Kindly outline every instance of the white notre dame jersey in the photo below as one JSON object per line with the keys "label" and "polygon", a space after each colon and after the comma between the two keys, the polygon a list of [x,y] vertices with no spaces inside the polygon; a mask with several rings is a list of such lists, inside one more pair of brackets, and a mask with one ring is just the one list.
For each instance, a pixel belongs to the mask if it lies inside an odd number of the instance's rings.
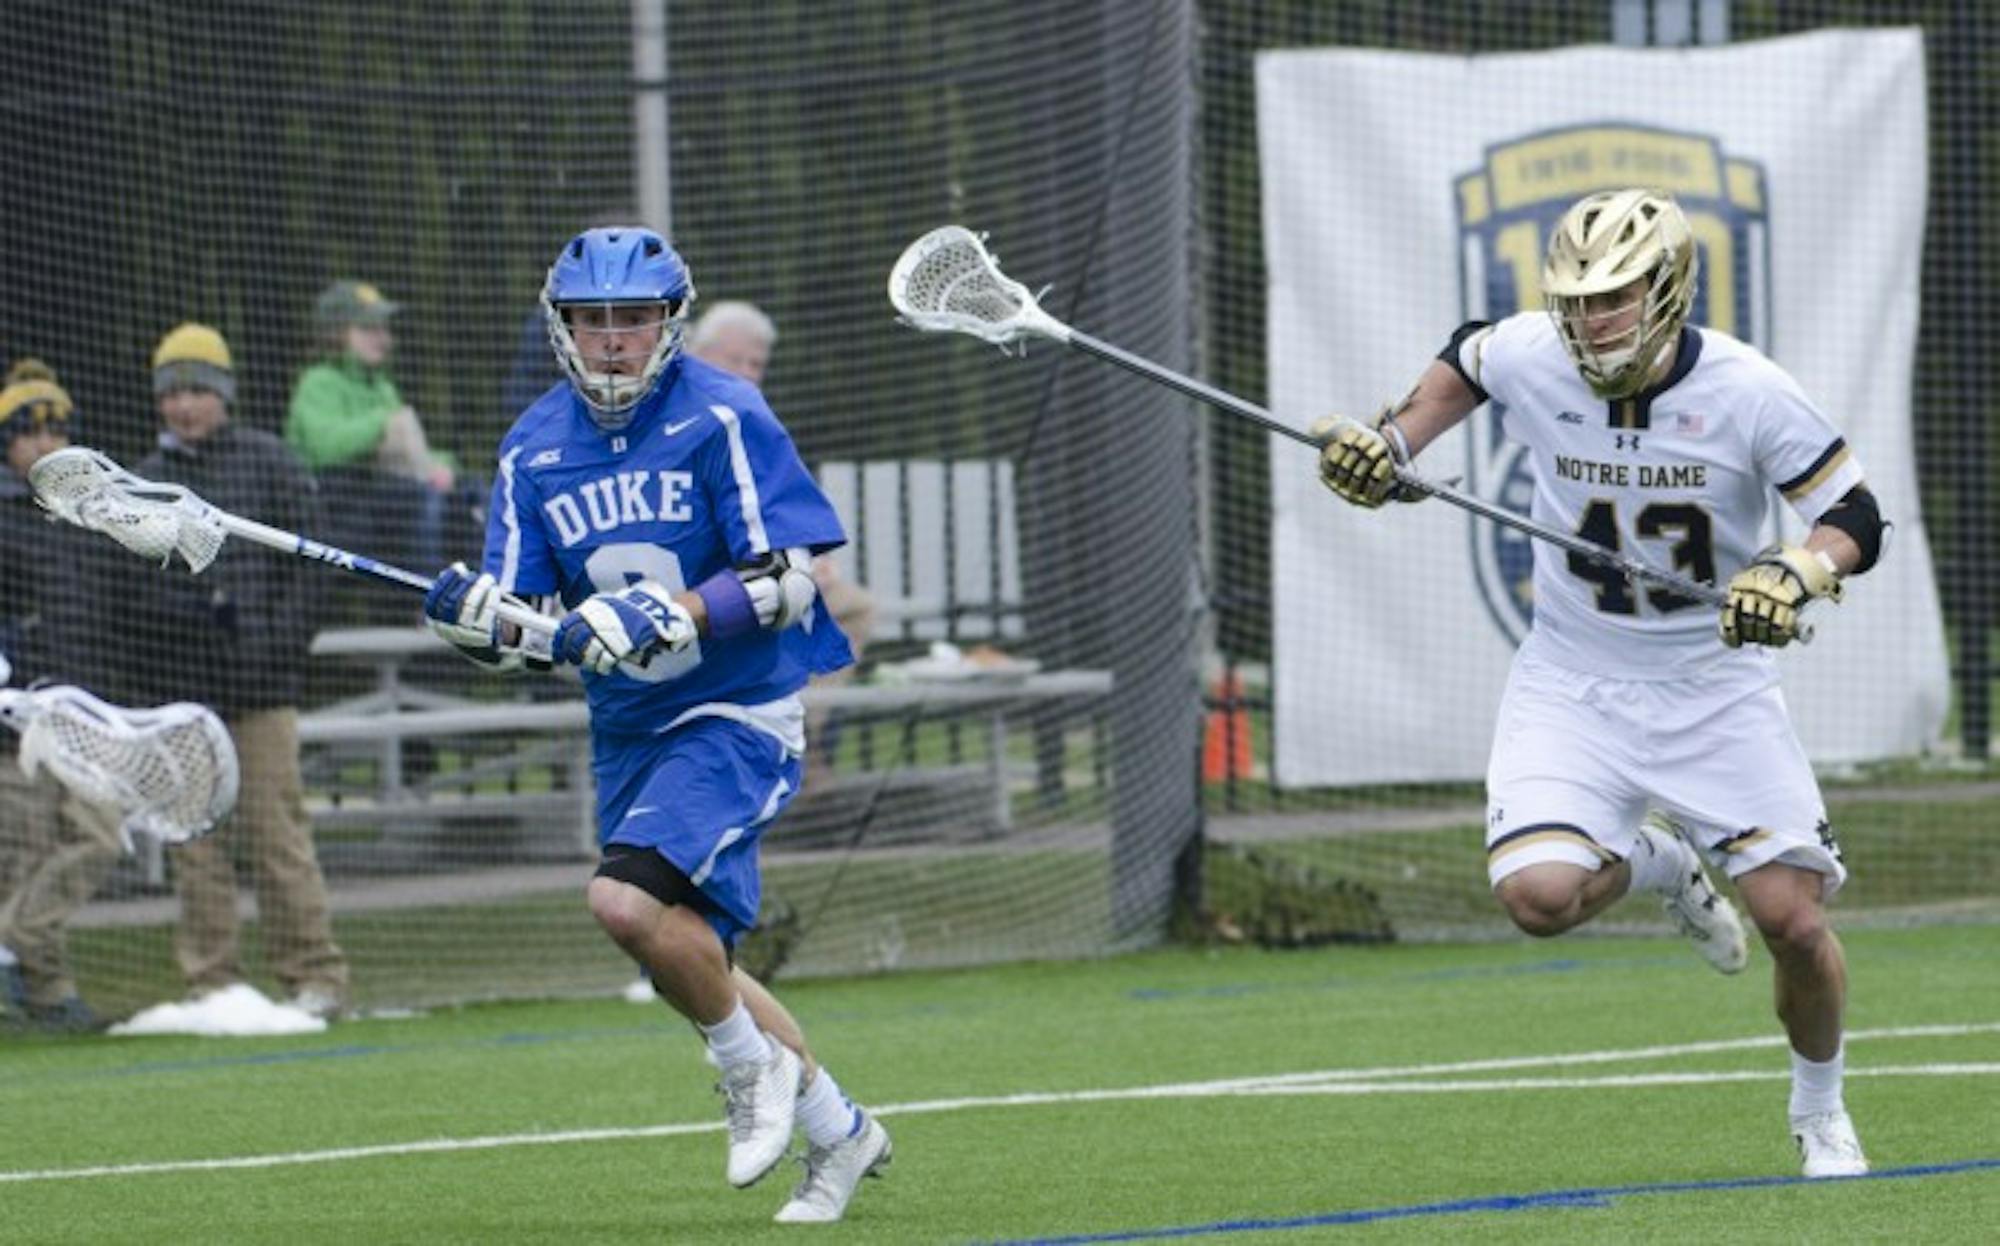
{"label": "white notre dame jersey", "polygon": [[[1533,518],[1545,525],[1573,532],[1639,561],[1704,582],[1724,584],[1763,547],[1773,498],[1781,495],[1809,525],[1863,479],[1862,469],[1838,433],[1788,374],[1752,347],[1714,330],[1684,328],[1673,368],[1660,384],[1635,399],[1608,401],[1593,394],[1574,366],[1546,312],[1523,312],[1463,337],[1455,354],[1458,370],[1482,397],[1491,400],[1506,436],[1526,446],[1534,466]],[[1613,570],[1544,542],[1534,544],[1534,622],[1523,652],[1569,669],[1632,680],[1684,678],[1695,669],[1721,663],[1772,664],[1758,645],[1731,651],[1719,641],[1717,610],[1666,590],[1633,584]]]}

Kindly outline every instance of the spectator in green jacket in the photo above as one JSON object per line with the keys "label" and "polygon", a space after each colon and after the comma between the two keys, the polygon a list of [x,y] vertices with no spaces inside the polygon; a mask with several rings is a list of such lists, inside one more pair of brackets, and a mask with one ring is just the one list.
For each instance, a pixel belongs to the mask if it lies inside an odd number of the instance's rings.
{"label": "spectator in green jacket", "polygon": [[323,357],[301,375],[291,398],[285,438],[314,471],[360,464],[425,483],[438,492],[449,491],[455,474],[448,458],[433,451],[414,409],[403,399],[387,367],[395,344],[390,322],[399,309],[371,284],[343,279],[325,288],[315,302],[314,321]]}
{"label": "spectator in green jacket", "polygon": [[401,394],[388,368],[395,344],[391,323],[400,308],[365,281],[339,280],[323,289],[313,308],[318,358],[299,376],[290,400],[284,438],[320,480],[329,516],[338,526],[327,539],[363,554],[424,568],[449,560],[442,539],[447,498],[453,491],[456,473],[449,457],[432,450],[418,415]]}

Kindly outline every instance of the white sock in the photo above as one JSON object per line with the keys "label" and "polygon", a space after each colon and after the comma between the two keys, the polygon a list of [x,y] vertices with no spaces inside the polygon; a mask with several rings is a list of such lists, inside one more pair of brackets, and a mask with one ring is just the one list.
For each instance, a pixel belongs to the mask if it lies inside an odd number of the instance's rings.
{"label": "white sock", "polygon": [[1792,1078],[1789,1113],[1793,1120],[1816,1114],[1843,1110],[1844,1044],[1830,1060],[1822,1063],[1809,1060],[1795,1050],[1791,1052]]}
{"label": "white sock", "polygon": [[822,1066],[801,1094],[796,1107],[796,1116],[812,1145],[825,1147],[853,1136],[863,1128],[866,1115],[846,1097],[830,1073]]}
{"label": "white sock", "polygon": [[723,1068],[768,1060],[772,1053],[770,1044],[740,999],[731,1015],[714,1026],[697,1024],[718,1064]]}
{"label": "white sock", "polygon": [[1672,890],[1679,885],[1685,872],[1690,868],[1684,845],[1678,837],[1643,825],[1637,830],[1635,847],[1629,856],[1632,890],[1662,893]]}

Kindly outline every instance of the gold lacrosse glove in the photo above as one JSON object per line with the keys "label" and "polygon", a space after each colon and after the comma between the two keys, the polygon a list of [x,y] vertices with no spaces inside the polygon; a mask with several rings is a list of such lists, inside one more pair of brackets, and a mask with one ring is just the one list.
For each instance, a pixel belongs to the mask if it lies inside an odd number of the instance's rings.
{"label": "gold lacrosse glove", "polygon": [[1417,501],[1422,496],[1401,488],[1395,476],[1398,459],[1388,439],[1377,430],[1389,414],[1385,410],[1372,428],[1344,416],[1329,416],[1314,423],[1308,432],[1322,444],[1319,462],[1320,482],[1348,503],[1368,509],[1378,508],[1387,500]]}
{"label": "gold lacrosse glove", "polygon": [[1821,597],[1839,603],[1843,592],[1839,578],[1825,556],[1796,546],[1772,546],[1761,552],[1756,559],[1730,580],[1719,623],[1721,638],[1732,649],[1746,642],[1780,648],[1798,637],[1800,611],[1807,602]]}

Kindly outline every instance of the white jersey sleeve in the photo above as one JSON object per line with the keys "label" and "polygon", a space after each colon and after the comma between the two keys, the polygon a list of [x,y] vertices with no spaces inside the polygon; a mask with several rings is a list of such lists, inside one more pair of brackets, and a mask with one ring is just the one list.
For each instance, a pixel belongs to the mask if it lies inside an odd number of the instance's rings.
{"label": "white jersey sleeve", "polygon": [[1456,371],[1474,393],[1480,402],[1488,401],[1490,394],[1483,379],[1485,367],[1485,350],[1497,327],[1493,322],[1469,321],[1456,330],[1446,347],[1440,352],[1438,358]]}
{"label": "white jersey sleeve", "polygon": [[1804,522],[1812,525],[1847,492],[1864,481],[1863,468],[1843,438],[1789,375],[1773,366],[1774,383],[1767,387],[1754,433],[1752,448],[1759,470]]}
{"label": "white jersey sleeve", "polygon": [[1545,312],[1531,310],[1518,313],[1455,337],[1456,368],[1482,401],[1489,401],[1505,435],[1521,441],[1508,416],[1510,411],[1532,403],[1533,377],[1549,368],[1552,356],[1549,348],[1555,337],[1553,324]]}

